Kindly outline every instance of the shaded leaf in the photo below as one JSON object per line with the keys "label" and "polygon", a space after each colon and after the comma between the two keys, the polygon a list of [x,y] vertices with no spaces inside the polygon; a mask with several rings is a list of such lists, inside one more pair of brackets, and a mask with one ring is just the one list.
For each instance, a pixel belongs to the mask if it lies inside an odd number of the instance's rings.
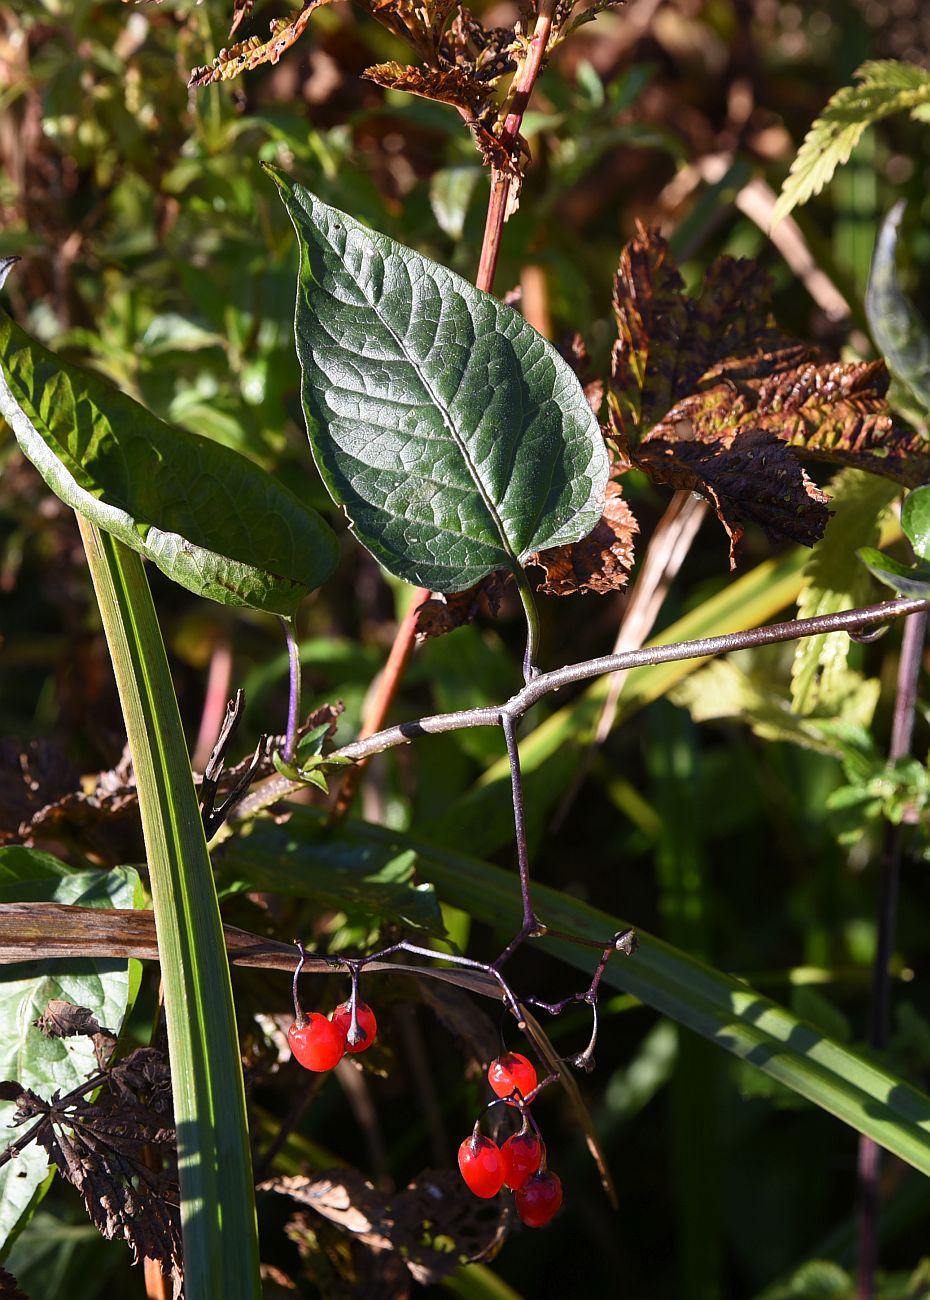
{"label": "shaded leaf", "polygon": [[449,1170],[425,1170],[403,1191],[387,1197],[379,1192],[354,1169],[341,1169],[315,1177],[289,1176],[275,1178],[259,1184],[259,1189],[286,1195],[346,1230],[377,1255],[398,1252],[415,1280],[422,1285],[430,1285],[449,1275],[461,1264],[490,1257],[503,1241],[509,1216],[502,1198],[482,1202],[470,1194],[457,1172]]}
{"label": "shaded leaf", "polygon": [[796,207],[820,192],[832,178],[836,168],[847,161],[866,128],[876,122],[897,112],[910,110],[913,116],[922,116],[922,111],[930,101],[930,72],[917,65],[893,60],[874,60],[865,62],[854,74],[858,84],[841,88],[832,96],[822,113],[811,126],[792,165],[771,217],[771,227],[775,226]]}
{"label": "shaded leaf", "polygon": [[[679,490],[696,491],[711,502],[730,539],[730,564],[735,567],[735,549],[748,522],[759,523],[773,542],[788,539],[811,547],[822,533],[828,518],[827,495],[814,485],[785,444],[772,434],[755,428],[737,429],[706,443],[687,436],[671,439],[651,435],[642,445],[635,461],[654,481]],[[687,433],[693,428],[685,421]]]}
{"label": "shaded leaf", "polygon": [[0,1269],[0,1296],[5,1300],[29,1300],[29,1297],[22,1291],[14,1277],[4,1269]]}
{"label": "shaded leaf", "polygon": [[417,610],[416,631],[418,637],[429,638],[443,635],[474,620],[478,613],[485,609],[494,616],[498,613],[507,583],[507,575],[500,573],[492,573],[475,585],[460,592],[447,595],[439,594],[423,602]]}
{"label": "shaded leaf", "polygon": [[875,343],[896,376],[903,382],[925,410],[930,412],[930,330],[912,302],[902,289],[898,275],[896,256],[898,229],[905,209],[902,201],[892,208],[880,229],[873,256],[866,298],[866,311]]}
{"label": "shaded leaf", "polygon": [[874,548],[866,547],[858,551],[859,557],[873,575],[880,581],[902,595],[922,599],[930,598],[930,563],[915,565],[908,565]]}
{"label": "shaded leaf", "polygon": [[608,594],[626,587],[633,562],[633,537],[639,530],[635,517],[623,497],[619,484],[610,481],[607,490],[607,499],[603,516],[592,532],[585,538],[574,544],[540,552],[531,558],[532,563],[544,569],[546,576],[535,588],[543,594],[561,596],[583,593]]}
{"label": "shaded leaf", "polygon": [[604,399],[606,388],[603,380],[594,374],[590,356],[583,336],[576,331],[565,341],[559,345],[559,352],[573,370],[582,385],[585,395],[594,414],[599,415]]}
{"label": "shaded leaf", "polygon": [[[272,21],[269,38],[264,41],[256,35],[223,50],[210,65],[195,68],[191,71],[188,83],[189,87],[200,87],[233,79],[243,73],[265,64],[276,64],[284,53],[300,38],[314,11],[331,0],[309,0],[301,10]],[[234,33],[240,21],[237,8],[230,34]]]}
{"label": "shaded leaf", "polygon": [[228,605],[247,606],[290,617],[301,599],[329,576],[338,558],[335,536],[321,518],[268,473],[229,448],[164,423],[98,376],[59,358],[28,337],[9,317],[0,313],[0,410],[10,425],[24,454],[32,461],[52,491],[75,510],[155,563],[167,576],[196,593]]}
{"label": "shaded leaf", "polygon": [[908,494],[904,499],[901,515],[902,527],[917,556],[926,561],[930,561],[930,487],[920,487]]}
{"label": "shaded leaf", "polygon": [[60,798],[78,786],[79,776],[67,757],[62,743],[53,739],[34,739],[23,745],[10,738],[2,738],[0,742],[0,844],[19,836],[18,828],[44,806]]}
{"label": "shaded leaf", "polygon": [[594,529],[602,513],[609,464],[600,431],[574,375],[555,350],[514,311],[446,269],[321,202],[282,173],[270,168],[295,227],[301,249],[296,328],[303,378],[302,397],[314,457],[332,497],[345,508],[357,537],[389,571],[411,583],[446,593],[461,591],[496,569],[516,570],[537,550],[578,540]]}
{"label": "shaded leaf", "polygon": [[[856,554],[857,547],[877,543],[884,514],[897,493],[896,486],[879,477],[848,469],[837,476],[830,486],[832,515],[823,538],[816,546],[804,569],[804,587],[798,600],[798,617],[805,618],[837,612],[868,603],[870,588],[868,577]],[[794,710],[802,714],[812,714],[820,705],[832,709],[847,690],[849,637],[844,631],[803,638],[797,644],[792,667],[791,692]]]}

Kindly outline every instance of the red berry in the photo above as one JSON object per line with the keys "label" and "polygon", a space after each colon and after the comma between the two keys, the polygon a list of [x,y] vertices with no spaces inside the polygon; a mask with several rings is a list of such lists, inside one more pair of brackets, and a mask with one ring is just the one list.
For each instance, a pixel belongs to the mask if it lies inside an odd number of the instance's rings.
{"label": "red berry", "polygon": [[516,1089],[524,1099],[533,1091],[537,1082],[537,1074],[533,1065],[526,1057],[519,1053],[508,1052],[492,1062],[488,1071],[488,1078],[491,1088],[498,1097],[508,1098]]}
{"label": "red berry", "polygon": [[514,1191],[518,1191],[539,1168],[543,1153],[542,1144],[539,1138],[532,1132],[528,1131],[515,1134],[508,1138],[501,1148],[504,1165],[504,1183]]}
{"label": "red berry", "polygon": [[361,1001],[357,1001],[357,1024],[362,1037],[354,1044],[348,1041],[351,1023],[351,1010],[350,1003],[346,1002],[337,1007],[332,1014],[331,1019],[342,1031],[346,1039],[346,1053],[357,1054],[366,1050],[374,1043],[377,1033],[377,1023],[375,1015],[369,1006]]}
{"label": "red berry", "polygon": [[480,1134],[474,1134],[461,1143],[458,1154],[459,1167],[463,1178],[471,1191],[480,1198],[488,1199],[499,1193],[504,1181],[504,1161],[500,1150],[495,1142]]}
{"label": "red berry", "polygon": [[539,1170],[514,1194],[517,1212],[522,1222],[529,1227],[541,1227],[549,1223],[558,1211],[562,1203],[563,1195],[561,1182],[557,1175],[548,1170]]}
{"label": "red berry", "polygon": [[293,1024],[288,1031],[288,1040],[294,1056],[303,1067],[314,1072],[324,1072],[333,1068],[342,1058],[346,1049],[345,1035],[340,1026],[334,1024],[322,1013],[310,1012],[303,1025]]}

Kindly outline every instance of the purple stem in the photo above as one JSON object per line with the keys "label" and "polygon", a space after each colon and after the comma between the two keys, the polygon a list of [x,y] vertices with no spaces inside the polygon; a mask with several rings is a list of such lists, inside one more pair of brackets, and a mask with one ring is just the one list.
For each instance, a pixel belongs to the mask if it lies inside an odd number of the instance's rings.
{"label": "purple stem", "polygon": [[[881,1051],[887,1044],[890,1021],[891,983],[890,965],[895,934],[903,840],[903,826],[885,822],[880,869],[880,890],[876,950],[873,968],[867,1039],[870,1046]],[[858,1225],[857,1300],[872,1300],[878,1255],[878,1220],[881,1149],[871,1138],[860,1135],[858,1149]],[[918,683],[926,629],[927,612],[912,614],[904,623],[889,753],[891,763],[906,757],[911,751]]]}
{"label": "purple stem", "polygon": [[294,763],[297,728],[300,706],[300,697],[301,675],[299,649],[294,623],[282,617],[280,621],[286,637],[289,662],[289,691],[288,714],[285,740],[282,756],[287,763]]}

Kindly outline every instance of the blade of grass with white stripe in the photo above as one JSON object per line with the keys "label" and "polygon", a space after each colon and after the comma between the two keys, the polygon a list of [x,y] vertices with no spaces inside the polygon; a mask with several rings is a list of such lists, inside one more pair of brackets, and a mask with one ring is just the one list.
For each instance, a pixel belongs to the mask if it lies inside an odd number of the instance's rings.
{"label": "blade of grass with white stripe", "polygon": [[114,537],[78,516],[121,700],[137,782],[155,916],[164,993],[176,1121],[187,1300],[252,1300],[260,1295],[256,1217],[242,1074],[229,972],[213,877],[168,663],[141,557]]}

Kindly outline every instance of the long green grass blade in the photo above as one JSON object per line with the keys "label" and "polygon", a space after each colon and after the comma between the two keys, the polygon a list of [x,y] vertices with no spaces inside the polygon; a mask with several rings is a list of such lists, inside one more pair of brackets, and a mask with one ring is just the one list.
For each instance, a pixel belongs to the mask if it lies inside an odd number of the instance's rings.
{"label": "long green grass blade", "polygon": [[[930,1099],[900,1078],[861,1057],[742,982],[695,959],[663,941],[640,931],[640,947],[631,959],[619,956],[608,965],[603,983],[627,993],[748,1062],[930,1176]],[[366,823],[350,823],[341,831],[362,846],[375,843],[416,851],[421,875],[432,880],[442,900],[503,931],[516,930],[521,918],[519,891],[513,874],[467,855]],[[545,886],[535,885],[534,896],[540,917],[553,928],[604,941],[628,923]],[[312,859],[323,825],[320,813],[294,808],[291,819],[288,857]],[[544,940],[545,946],[575,967],[590,974],[591,952],[558,940]],[[260,822],[251,828],[249,854],[259,853],[264,826]],[[236,866],[236,840],[223,847],[225,865]]]}
{"label": "long green grass blade", "polygon": [[242,1074],[229,972],[214,883],[172,681],[141,557],[116,539],[78,517],[116,677],[136,775],[161,963],[177,1130],[187,1300],[252,1300],[260,1295],[256,1217]]}

